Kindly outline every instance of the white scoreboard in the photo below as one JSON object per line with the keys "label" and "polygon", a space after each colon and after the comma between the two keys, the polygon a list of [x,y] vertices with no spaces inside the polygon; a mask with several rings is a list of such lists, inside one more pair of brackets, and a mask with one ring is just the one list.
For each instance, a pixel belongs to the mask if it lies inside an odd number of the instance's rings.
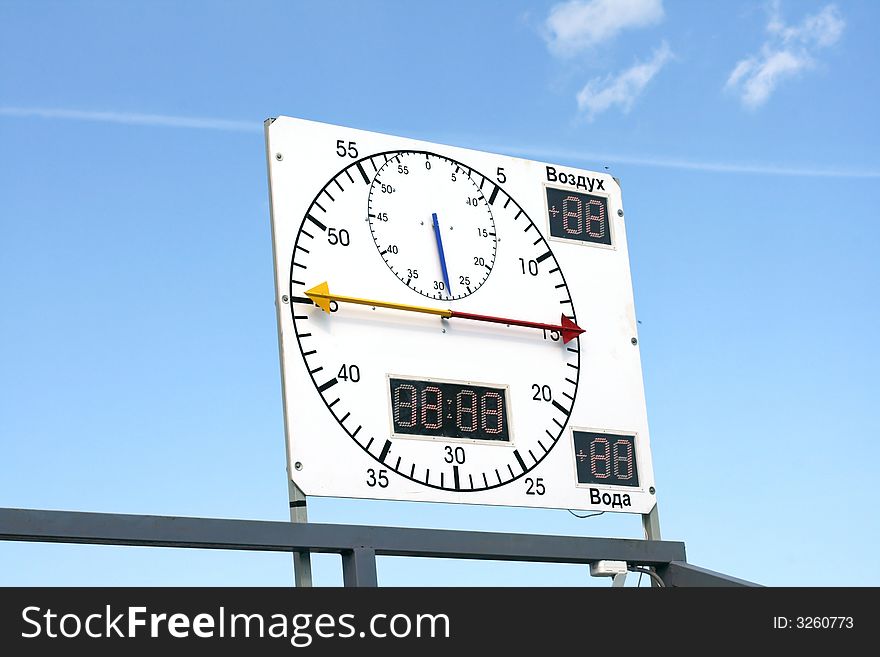
{"label": "white scoreboard", "polygon": [[280,350],[290,477],[308,495],[648,513],[656,503],[621,190],[611,175],[280,116],[266,123]]}

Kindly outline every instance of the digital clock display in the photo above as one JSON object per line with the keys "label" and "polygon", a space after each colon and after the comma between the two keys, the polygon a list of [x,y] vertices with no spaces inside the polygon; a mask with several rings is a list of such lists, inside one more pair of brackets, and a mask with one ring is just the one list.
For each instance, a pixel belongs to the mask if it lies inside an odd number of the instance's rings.
{"label": "digital clock display", "polygon": [[546,186],[547,208],[551,237],[610,246],[612,242],[611,228],[608,214],[607,199],[603,197]]}
{"label": "digital clock display", "polygon": [[438,438],[447,438],[510,442],[510,424],[506,386],[475,385],[471,383],[389,377],[392,422],[394,434]]}
{"label": "digital clock display", "polygon": [[639,481],[634,436],[573,430],[574,449],[578,484],[599,484],[638,487]]}

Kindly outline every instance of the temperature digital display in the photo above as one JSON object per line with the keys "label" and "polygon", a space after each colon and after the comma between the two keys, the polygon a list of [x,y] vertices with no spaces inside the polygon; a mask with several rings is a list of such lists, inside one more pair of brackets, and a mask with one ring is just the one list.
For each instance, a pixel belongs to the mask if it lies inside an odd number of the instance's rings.
{"label": "temperature digital display", "polygon": [[578,483],[583,484],[599,484],[638,487],[639,480],[634,436],[572,430]]}
{"label": "temperature digital display", "polygon": [[603,197],[550,187],[546,187],[547,208],[551,237],[611,246],[612,242],[611,229],[608,214],[607,199]]}
{"label": "temperature digital display", "polygon": [[510,426],[507,396],[507,388],[499,386],[475,385],[468,383],[431,380],[395,378],[389,377],[393,432],[397,434],[439,438],[450,438],[510,442]]}

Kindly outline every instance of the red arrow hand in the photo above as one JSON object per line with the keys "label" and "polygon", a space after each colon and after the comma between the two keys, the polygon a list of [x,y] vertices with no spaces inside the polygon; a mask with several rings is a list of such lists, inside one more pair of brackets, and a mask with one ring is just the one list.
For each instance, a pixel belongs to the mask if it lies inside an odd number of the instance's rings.
{"label": "red arrow hand", "polygon": [[574,322],[563,314],[561,316],[560,325],[549,324],[515,319],[469,313],[453,310],[451,310],[451,317],[502,324],[544,329],[559,331],[565,344],[582,334],[585,330],[581,328]]}

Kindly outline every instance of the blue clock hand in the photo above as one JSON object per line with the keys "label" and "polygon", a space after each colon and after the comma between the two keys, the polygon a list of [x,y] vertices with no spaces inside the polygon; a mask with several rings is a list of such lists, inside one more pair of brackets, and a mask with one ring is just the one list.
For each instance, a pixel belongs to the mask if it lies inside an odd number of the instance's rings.
{"label": "blue clock hand", "polygon": [[437,214],[433,213],[432,215],[434,232],[438,249],[444,282],[447,290],[447,294],[451,296],[451,289],[445,257]]}

